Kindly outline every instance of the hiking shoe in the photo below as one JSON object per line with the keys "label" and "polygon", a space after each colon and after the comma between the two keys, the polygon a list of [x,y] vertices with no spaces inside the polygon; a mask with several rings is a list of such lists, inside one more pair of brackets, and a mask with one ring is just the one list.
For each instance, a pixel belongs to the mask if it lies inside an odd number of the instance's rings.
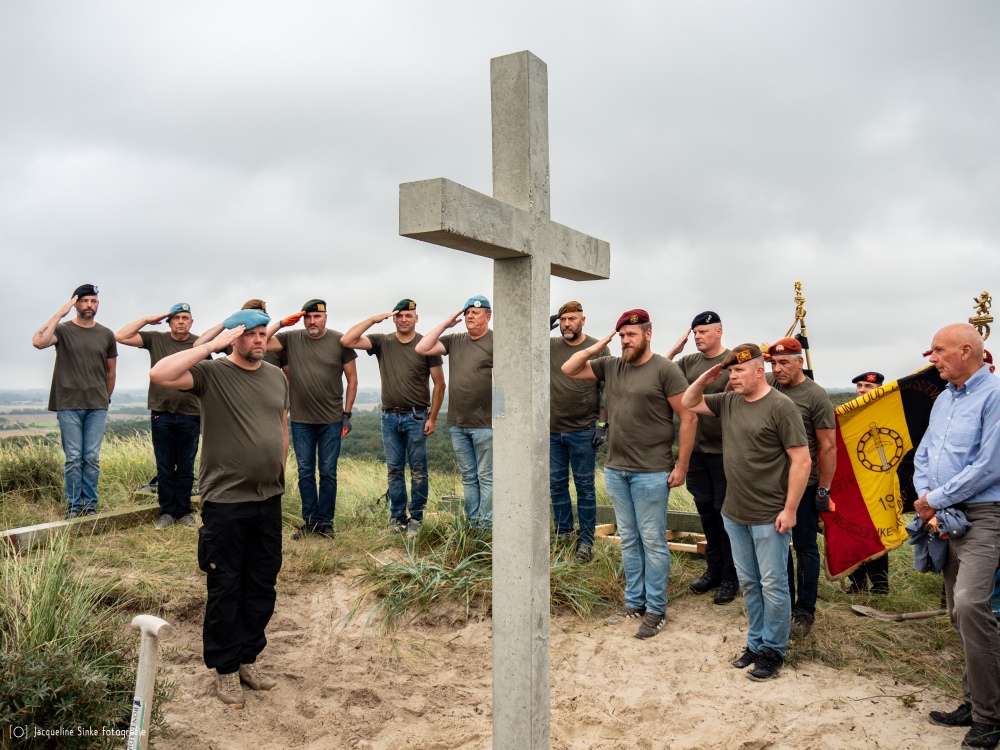
{"label": "hiking shoe", "polygon": [[192,513],[188,513],[175,520],[178,525],[192,528],[196,528],[200,525]]}
{"label": "hiking shoe", "polygon": [[665,620],[665,614],[656,614],[647,612],[643,618],[642,622],[633,636],[639,639],[646,639],[654,636],[661,631]]}
{"label": "hiking shoe", "polygon": [[643,617],[646,613],[645,607],[637,608],[632,608],[626,605],[621,608],[616,612],[605,620],[605,625],[611,625],[629,619],[638,619]]}
{"label": "hiking shoe", "polygon": [[87,507],[82,513],[82,515],[89,516],[96,516],[97,512],[95,508],[91,507]]}
{"label": "hiking shoe", "polygon": [[718,587],[722,581],[713,573],[708,571],[690,583],[689,587],[692,592],[696,594],[702,594],[706,593],[712,589]]}
{"label": "hiking shoe", "polygon": [[305,538],[314,532],[315,528],[309,524],[305,524],[298,529],[292,536],[292,540],[301,540]]}
{"label": "hiking shoe", "polygon": [[64,520],[71,520],[80,517],[82,514],[82,512],[76,511],[68,511],[64,517]]}
{"label": "hiking shoe", "polygon": [[335,532],[332,524],[322,524],[312,528],[312,533],[316,535],[331,539],[335,538]]}
{"label": "hiking shoe", "polygon": [[274,691],[278,686],[277,681],[270,677],[263,675],[258,668],[256,664],[241,664],[239,668],[238,673],[240,680],[253,690],[262,691]]}
{"label": "hiking shoe", "polygon": [[173,516],[168,514],[162,514],[154,524],[154,530],[164,530],[175,524],[175,520]]}
{"label": "hiking shoe", "polygon": [[234,673],[222,674],[217,673],[216,678],[216,684],[217,696],[222,702],[231,707],[237,709],[242,709],[244,705],[244,699],[239,672],[232,672]]}
{"label": "hiking shoe", "polygon": [[982,723],[973,721],[970,729],[964,738],[961,747],[964,748],[986,748],[991,750],[997,747],[1000,742],[1000,726]]}
{"label": "hiking shoe", "polygon": [[402,533],[406,532],[408,527],[407,523],[399,521],[393,518],[388,523],[386,528],[389,533]]}
{"label": "hiking shoe", "polygon": [[576,552],[576,561],[579,563],[586,563],[593,557],[593,549],[592,545],[584,542],[577,543]]}
{"label": "hiking shoe", "polygon": [[783,663],[783,657],[771,648],[764,647],[754,663],[754,667],[747,672],[747,678],[757,681],[762,681],[774,677],[780,669]]}
{"label": "hiking shoe", "polygon": [[405,536],[409,539],[414,539],[419,536],[422,522],[419,520],[411,518],[405,528]]}
{"label": "hiking shoe", "polygon": [[748,647],[746,647],[742,655],[731,662],[732,666],[738,669],[743,669],[751,665],[755,664],[760,655],[752,650]]}
{"label": "hiking shoe", "polygon": [[730,603],[735,599],[740,587],[738,581],[729,581],[723,580],[714,594],[714,604],[720,605]]}
{"label": "hiking shoe", "polygon": [[972,726],[973,722],[972,717],[972,707],[971,703],[965,702],[953,711],[949,712],[936,711],[932,711],[928,714],[928,718],[931,723],[941,726],[951,727],[968,726]]}
{"label": "hiking shoe", "polygon": [[807,636],[810,632],[815,620],[815,614],[801,609],[795,609],[792,615],[791,631],[794,636],[801,638]]}

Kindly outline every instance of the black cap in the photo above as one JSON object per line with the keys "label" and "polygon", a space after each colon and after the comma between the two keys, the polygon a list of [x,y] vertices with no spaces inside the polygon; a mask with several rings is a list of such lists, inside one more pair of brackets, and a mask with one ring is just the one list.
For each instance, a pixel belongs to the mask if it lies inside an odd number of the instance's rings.
{"label": "black cap", "polygon": [[693,320],[690,327],[694,328],[698,326],[704,325],[721,323],[721,319],[719,315],[712,311],[705,311],[696,316]]}
{"label": "black cap", "polygon": [[75,289],[72,296],[80,297],[91,296],[98,296],[98,287],[92,284],[82,284]]}
{"label": "black cap", "polygon": [[880,373],[872,371],[870,372],[863,373],[853,378],[851,382],[854,384],[862,382],[870,383],[881,386],[884,382],[884,376]]}
{"label": "black cap", "polygon": [[325,301],[320,299],[311,299],[302,305],[302,311],[308,313],[315,312],[326,313],[327,310]]}

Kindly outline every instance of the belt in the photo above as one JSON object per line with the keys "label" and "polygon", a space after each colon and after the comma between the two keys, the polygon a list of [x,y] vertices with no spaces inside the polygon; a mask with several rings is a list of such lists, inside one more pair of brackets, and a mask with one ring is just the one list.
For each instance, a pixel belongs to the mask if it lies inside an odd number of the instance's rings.
{"label": "belt", "polygon": [[410,407],[401,407],[383,408],[383,413],[402,414],[422,412],[429,408],[426,406],[414,406]]}

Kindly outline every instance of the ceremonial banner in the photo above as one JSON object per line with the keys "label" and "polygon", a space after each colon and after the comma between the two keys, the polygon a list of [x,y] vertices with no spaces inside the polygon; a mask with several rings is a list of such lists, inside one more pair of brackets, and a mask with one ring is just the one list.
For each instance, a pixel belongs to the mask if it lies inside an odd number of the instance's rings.
{"label": "ceremonial banner", "polygon": [[860,564],[901,545],[907,537],[901,513],[911,511],[916,498],[913,486],[913,455],[926,429],[933,402],[946,384],[932,365],[837,407],[837,466],[831,489],[835,509],[823,515],[827,572],[831,578],[838,579],[852,572]]}

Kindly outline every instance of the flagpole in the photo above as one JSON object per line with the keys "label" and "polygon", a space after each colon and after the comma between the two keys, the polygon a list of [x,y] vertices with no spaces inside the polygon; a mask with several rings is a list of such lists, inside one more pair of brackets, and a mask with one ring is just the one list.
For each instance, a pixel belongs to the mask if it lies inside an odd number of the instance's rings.
{"label": "flagpole", "polygon": [[801,344],[805,355],[806,363],[805,374],[812,379],[814,379],[806,325],[806,316],[807,312],[805,306],[806,299],[802,291],[802,281],[796,280],[794,286],[796,293],[794,299],[796,304],[795,313],[795,318],[791,326],[786,333],[786,338],[792,337],[797,324],[801,333],[795,336]]}
{"label": "flagpole", "polygon": [[969,318],[969,323],[975,327],[985,342],[988,338],[990,334],[990,325],[994,320],[993,316],[989,314],[992,303],[992,297],[987,291],[983,291],[981,295],[973,300],[975,307],[975,315]]}

